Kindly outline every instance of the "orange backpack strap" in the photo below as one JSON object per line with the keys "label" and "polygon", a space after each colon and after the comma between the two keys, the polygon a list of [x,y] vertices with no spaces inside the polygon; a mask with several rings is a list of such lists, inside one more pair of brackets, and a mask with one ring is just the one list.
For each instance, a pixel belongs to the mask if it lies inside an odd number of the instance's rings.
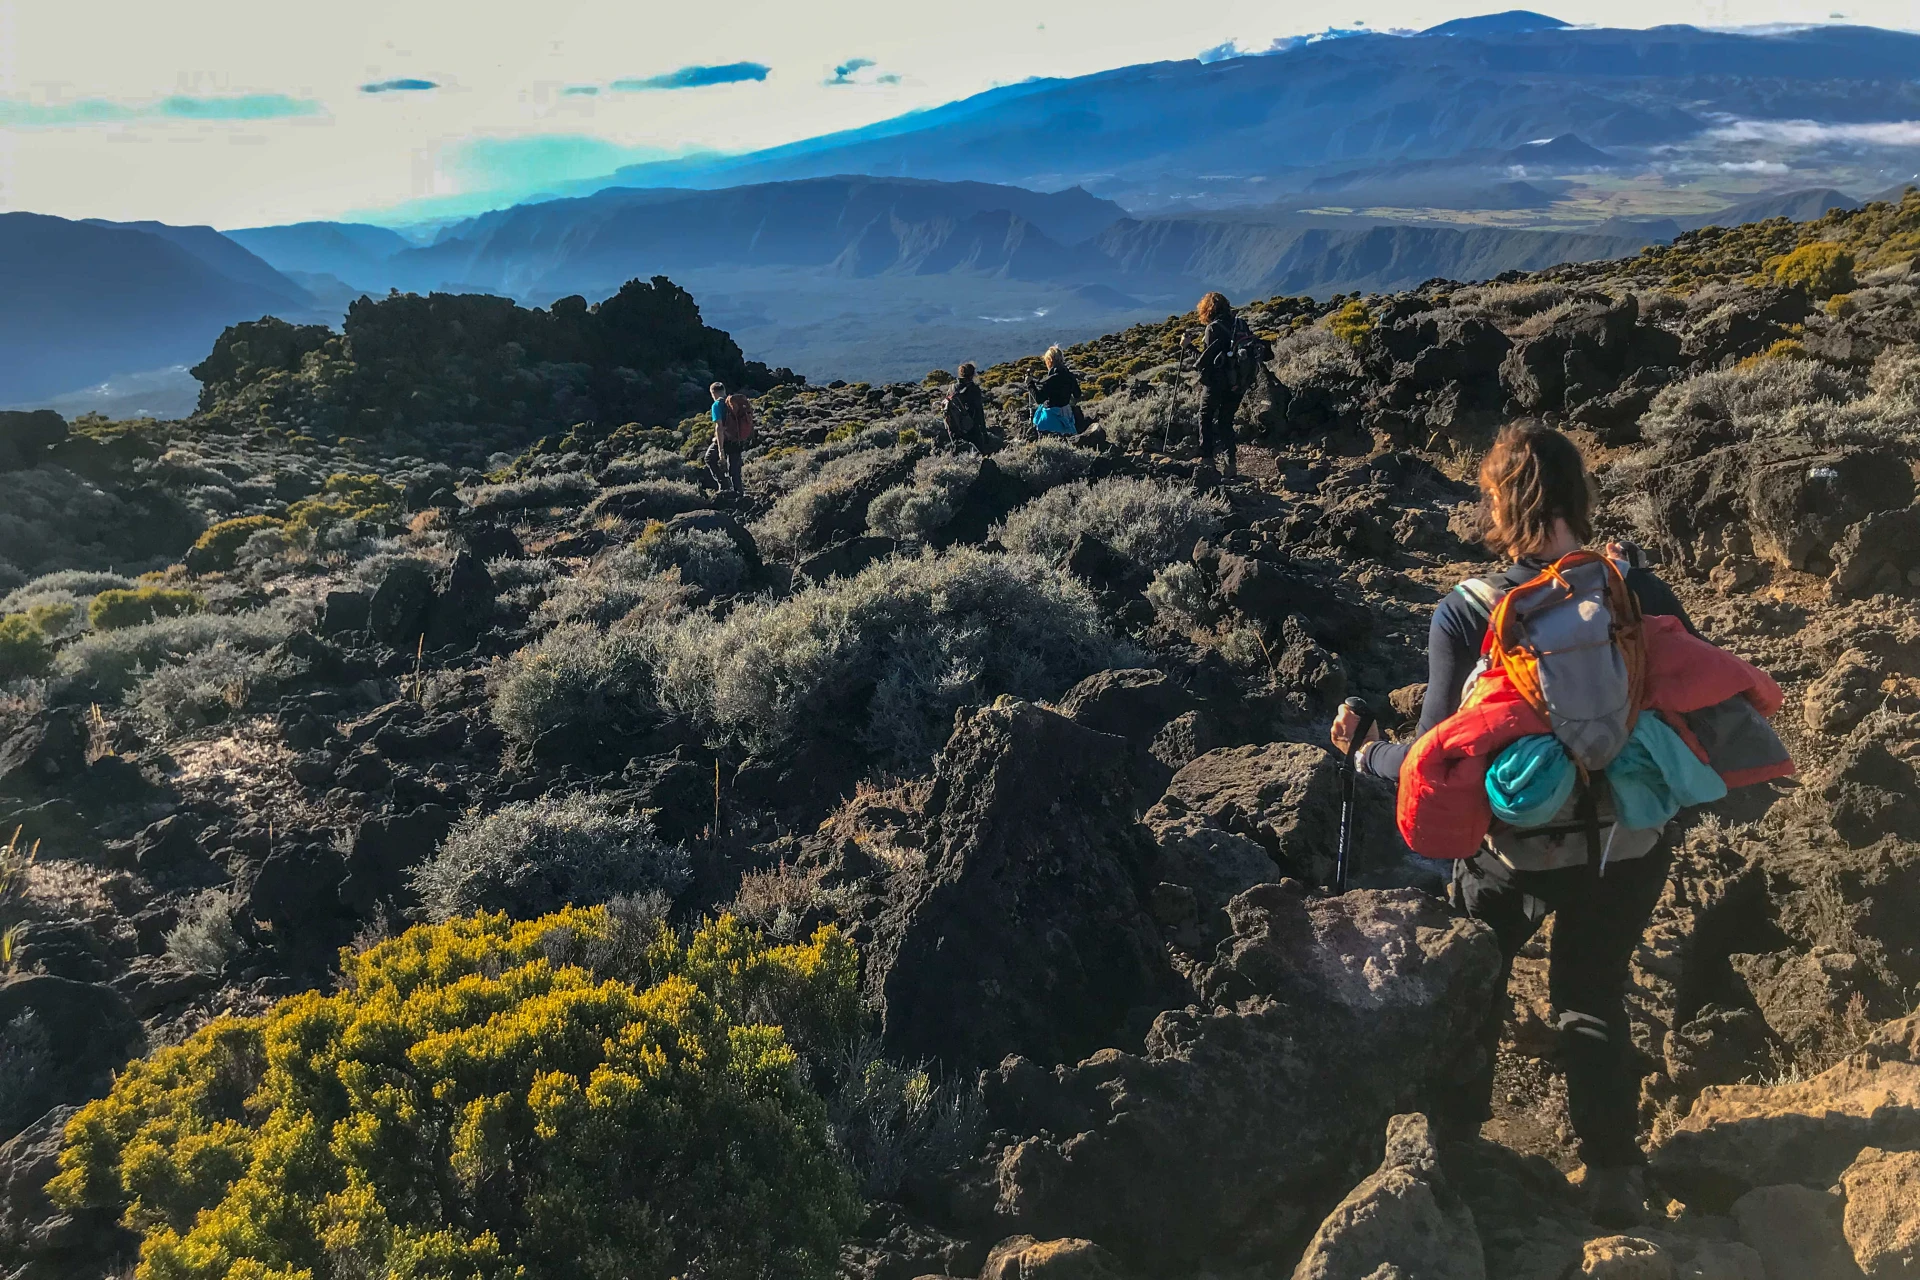
{"label": "orange backpack strap", "polygon": [[1643,618],[1639,603],[1613,560],[1583,548],[1558,559],[1533,578],[1508,590],[1496,605],[1489,623],[1488,662],[1506,672],[1515,692],[1551,726],[1553,719],[1541,682],[1540,666],[1543,655],[1529,640],[1526,621],[1529,601],[1545,588],[1556,586],[1570,595],[1577,591],[1566,575],[1578,568],[1596,563],[1606,568],[1606,600],[1611,620],[1610,641],[1620,653],[1628,676],[1631,714],[1636,715],[1646,704],[1646,660]]}

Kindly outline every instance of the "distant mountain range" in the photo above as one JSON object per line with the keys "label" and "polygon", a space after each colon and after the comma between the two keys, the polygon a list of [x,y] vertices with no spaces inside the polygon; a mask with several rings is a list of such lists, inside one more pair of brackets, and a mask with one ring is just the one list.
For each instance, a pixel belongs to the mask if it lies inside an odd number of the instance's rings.
{"label": "distant mountain range", "polygon": [[209,228],[71,221],[29,213],[0,213],[0,279],[7,281],[0,311],[0,404],[18,404],[72,391],[114,375],[197,361],[224,327],[236,320],[270,313],[304,317],[314,305],[308,293],[236,243]]}
{"label": "distant mountain range", "polygon": [[199,358],[225,323],[271,312],[296,320],[335,320],[357,295],[388,290],[494,292],[539,306],[571,293],[604,298],[630,278],[670,274],[755,358],[832,376],[899,377],[957,352],[988,359],[1187,308],[1206,287],[1235,296],[1401,289],[1436,276],[1465,279],[1629,253],[1704,224],[1816,215],[1920,169],[1899,132],[1846,127],[1920,119],[1920,35],[1843,26],[1740,31],[1576,29],[1542,14],[1517,11],[1445,23],[1424,33],[1308,39],[1262,55],[1134,66],[1079,78],[1033,80],[855,130],[739,156],[707,156],[629,167],[597,182],[429,231],[321,221],[234,230],[0,216],[0,265],[11,285],[0,331],[0,405],[16,404]]}
{"label": "distant mountain range", "polygon": [[[1674,25],[1644,30],[1574,29],[1525,13],[1461,20],[1415,35],[1364,34],[1319,40],[1262,56],[1148,64],[1078,78],[1028,81],[873,125],[743,155],[655,162],[618,170],[611,181],[626,186],[716,187],[850,173],[1009,183],[1051,190],[1077,183],[1140,210],[1207,194],[1257,202],[1336,169],[1477,156],[1525,165],[1525,144],[1577,134],[1584,164],[1621,162],[1592,151],[1648,151],[1694,141],[1730,120],[1862,123],[1920,119],[1920,35],[1846,25],[1719,32]],[[1538,161],[1560,167],[1573,157],[1541,153]]]}

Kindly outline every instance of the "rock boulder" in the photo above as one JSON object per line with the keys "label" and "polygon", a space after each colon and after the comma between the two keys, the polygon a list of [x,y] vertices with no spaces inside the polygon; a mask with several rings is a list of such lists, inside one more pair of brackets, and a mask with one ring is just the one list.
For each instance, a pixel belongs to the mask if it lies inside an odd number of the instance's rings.
{"label": "rock boulder", "polygon": [[1051,1072],[1026,1059],[1010,1059],[984,1079],[991,1124],[1016,1136],[997,1152],[1000,1217],[1019,1230],[1091,1238],[1141,1266],[1183,1264],[1225,1249],[1247,1263],[1288,1264],[1339,1195],[1379,1161],[1380,1136],[1390,1117],[1457,1097],[1482,1064],[1475,1028],[1492,997],[1499,956],[1491,934],[1480,924],[1454,918],[1436,901],[1413,891],[1357,891],[1336,899],[1307,899],[1295,885],[1263,885],[1242,895],[1228,909],[1234,933],[1197,981],[1204,1003],[1159,1015],[1140,1055],[1109,1050]]}
{"label": "rock boulder", "polygon": [[961,716],[937,764],[935,783],[924,810],[926,867],[906,880],[876,926],[866,971],[869,996],[880,1011],[886,1047],[899,1060],[933,1057],[953,1068],[983,1067],[1015,1052],[1051,1061],[1072,1060],[1114,1042],[1131,1011],[1170,1003],[1171,973],[1141,891],[1151,847],[1129,813],[1128,744],[1026,702],[1008,701]]}

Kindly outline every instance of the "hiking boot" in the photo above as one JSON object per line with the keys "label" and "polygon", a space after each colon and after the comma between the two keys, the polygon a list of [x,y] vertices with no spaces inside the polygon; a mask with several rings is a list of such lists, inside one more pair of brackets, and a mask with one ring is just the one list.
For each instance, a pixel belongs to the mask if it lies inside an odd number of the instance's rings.
{"label": "hiking boot", "polygon": [[1638,1166],[1596,1167],[1588,1166],[1585,1183],[1589,1219],[1598,1226],[1616,1229],[1629,1228],[1641,1224],[1646,1219],[1644,1171]]}

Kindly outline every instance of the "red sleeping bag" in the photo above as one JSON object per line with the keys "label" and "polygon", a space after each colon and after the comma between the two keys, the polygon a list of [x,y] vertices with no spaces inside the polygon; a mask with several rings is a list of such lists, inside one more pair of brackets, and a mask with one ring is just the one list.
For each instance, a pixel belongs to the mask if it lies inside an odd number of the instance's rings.
{"label": "red sleeping bag", "polygon": [[[1503,669],[1485,671],[1466,694],[1461,709],[1415,742],[1401,766],[1397,805],[1397,827],[1410,848],[1424,857],[1458,859],[1473,856],[1486,837],[1494,819],[1485,787],[1486,772],[1495,756],[1519,738],[1551,731],[1543,717],[1517,694]],[[1755,754],[1753,743],[1734,744],[1731,750],[1709,753],[1683,717],[1744,697],[1762,717],[1771,718],[1783,704],[1782,690],[1765,671],[1687,632],[1677,617],[1646,616],[1644,633],[1647,666],[1645,710],[1657,711],[1702,760],[1720,772],[1730,789],[1793,773],[1795,767],[1775,738]],[[1730,757],[1747,761],[1738,767],[1722,767]]]}

